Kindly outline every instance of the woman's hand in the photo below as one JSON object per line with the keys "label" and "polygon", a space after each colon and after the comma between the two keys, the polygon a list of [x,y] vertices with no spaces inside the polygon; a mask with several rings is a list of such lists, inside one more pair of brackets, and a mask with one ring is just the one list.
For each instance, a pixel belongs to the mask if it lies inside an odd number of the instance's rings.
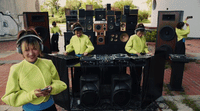
{"label": "woman's hand", "polygon": [[139,56],[141,56],[141,54],[139,53],[135,53]]}
{"label": "woman's hand", "polygon": [[[41,97],[42,96],[44,97],[50,95],[51,90],[52,91],[52,87],[51,86],[48,86],[44,88],[48,88],[47,90],[41,91],[41,89],[37,89],[34,91],[35,92],[35,94],[37,97]],[[49,87],[49,88],[48,87]]]}
{"label": "woman's hand", "polygon": [[86,56],[89,54],[86,52],[84,52],[83,55]]}
{"label": "woman's hand", "polygon": [[67,55],[68,55],[68,52],[65,52],[62,54]]}
{"label": "woman's hand", "polygon": [[186,23],[185,22],[186,26],[190,26],[188,25],[190,24]]}

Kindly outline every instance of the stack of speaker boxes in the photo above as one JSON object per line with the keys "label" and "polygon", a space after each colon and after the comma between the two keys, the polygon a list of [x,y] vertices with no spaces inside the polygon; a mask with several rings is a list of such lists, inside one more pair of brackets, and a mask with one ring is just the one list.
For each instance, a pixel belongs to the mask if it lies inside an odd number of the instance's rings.
{"label": "stack of speaker boxes", "polygon": [[[69,11],[71,10],[66,11],[67,28],[67,32],[64,33],[65,39],[65,48],[67,44],[69,44],[70,40],[73,35],[72,31],[71,26],[74,22],[79,21],[83,28],[83,33],[87,35],[89,37],[95,48],[93,52],[91,53],[96,54],[109,54],[122,53],[126,53],[125,48],[126,43],[130,37],[130,36],[134,34],[134,31],[137,24],[138,13],[138,9],[130,9],[130,6],[124,6],[124,8],[123,12],[121,11],[117,11],[111,10],[111,5],[107,3],[107,8],[102,8],[93,10],[93,9],[92,5],[88,5],[86,6],[86,10],[82,9],[79,9],[79,15],[77,20],[77,11]],[[94,19],[92,18],[95,17]]]}

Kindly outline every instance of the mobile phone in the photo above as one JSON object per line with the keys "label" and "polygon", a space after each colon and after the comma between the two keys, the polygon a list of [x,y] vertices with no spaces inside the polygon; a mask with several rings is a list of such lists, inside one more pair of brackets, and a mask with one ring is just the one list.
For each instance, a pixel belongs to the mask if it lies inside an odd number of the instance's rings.
{"label": "mobile phone", "polygon": [[193,16],[187,16],[187,19],[193,18]]}
{"label": "mobile phone", "polygon": [[41,89],[41,91],[44,91],[50,89],[48,87],[46,88]]}

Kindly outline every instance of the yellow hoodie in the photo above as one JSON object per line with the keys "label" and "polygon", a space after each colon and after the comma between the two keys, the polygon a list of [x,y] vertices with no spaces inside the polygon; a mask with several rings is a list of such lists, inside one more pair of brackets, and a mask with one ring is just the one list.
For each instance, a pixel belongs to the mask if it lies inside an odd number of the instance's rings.
{"label": "yellow hoodie", "polygon": [[37,89],[41,88],[41,89],[49,85],[53,86],[52,87],[51,95],[55,95],[61,92],[67,88],[67,86],[64,82],[60,81],[60,79],[57,71],[54,65],[51,60],[44,59],[38,58],[36,62],[33,64],[25,60],[24,60],[21,62],[12,66],[11,66],[9,75],[6,87],[6,91],[4,96],[1,99],[7,104],[11,106],[18,107],[28,103],[31,103],[36,105],[46,101],[49,99],[50,95],[45,97],[38,97],[34,94],[34,90]]}
{"label": "yellow hoodie", "polygon": [[[181,29],[176,28],[176,32],[178,39],[177,37],[177,41],[180,41],[182,39],[187,37],[187,36],[190,32],[190,27],[188,25],[186,29],[187,30]],[[187,21],[184,21],[184,23],[187,23]]]}
{"label": "yellow hoodie", "polygon": [[70,53],[71,52],[74,50],[75,52],[75,54],[83,54],[85,52],[89,53],[93,51],[94,49],[94,47],[90,40],[88,36],[84,34],[82,34],[81,37],[79,37],[76,35],[72,36],[72,38],[70,40],[70,45],[69,43],[66,47],[66,52]]}
{"label": "yellow hoodie", "polygon": [[131,36],[126,44],[125,49],[128,53],[134,54],[139,53],[148,53],[148,51],[149,53],[148,48],[146,44],[146,40],[144,36],[140,37],[135,34],[136,35],[133,35]]}

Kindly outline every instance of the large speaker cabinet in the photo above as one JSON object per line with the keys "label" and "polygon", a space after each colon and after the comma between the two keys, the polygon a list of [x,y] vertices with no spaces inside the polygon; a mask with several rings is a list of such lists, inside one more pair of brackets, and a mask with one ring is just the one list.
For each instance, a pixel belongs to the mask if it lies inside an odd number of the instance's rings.
{"label": "large speaker cabinet", "polygon": [[183,19],[183,13],[185,12],[181,11],[159,11],[158,14],[158,18],[157,33],[158,31],[157,35],[156,44],[156,48],[162,48],[167,50],[167,55],[170,54],[174,53],[175,47],[175,45],[177,41],[177,36],[175,30],[175,28],[178,22],[181,22]]}
{"label": "large speaker cabinet", "polygon": [[50,45],[50,36],[49,23],[48,12],[23,12],[24,25],[25,29],[26,29],[30,27],[34,27],[37,32],[42,39],[43,41],[44,48],[43,53],[49,53],[51,52]]}
{"label": "large speaker cabinet", "polygon": [[114,16],[111,15],[109,16],[107,16],[107,30],[110,31],[115,31],[115,16],[113,15]]}

